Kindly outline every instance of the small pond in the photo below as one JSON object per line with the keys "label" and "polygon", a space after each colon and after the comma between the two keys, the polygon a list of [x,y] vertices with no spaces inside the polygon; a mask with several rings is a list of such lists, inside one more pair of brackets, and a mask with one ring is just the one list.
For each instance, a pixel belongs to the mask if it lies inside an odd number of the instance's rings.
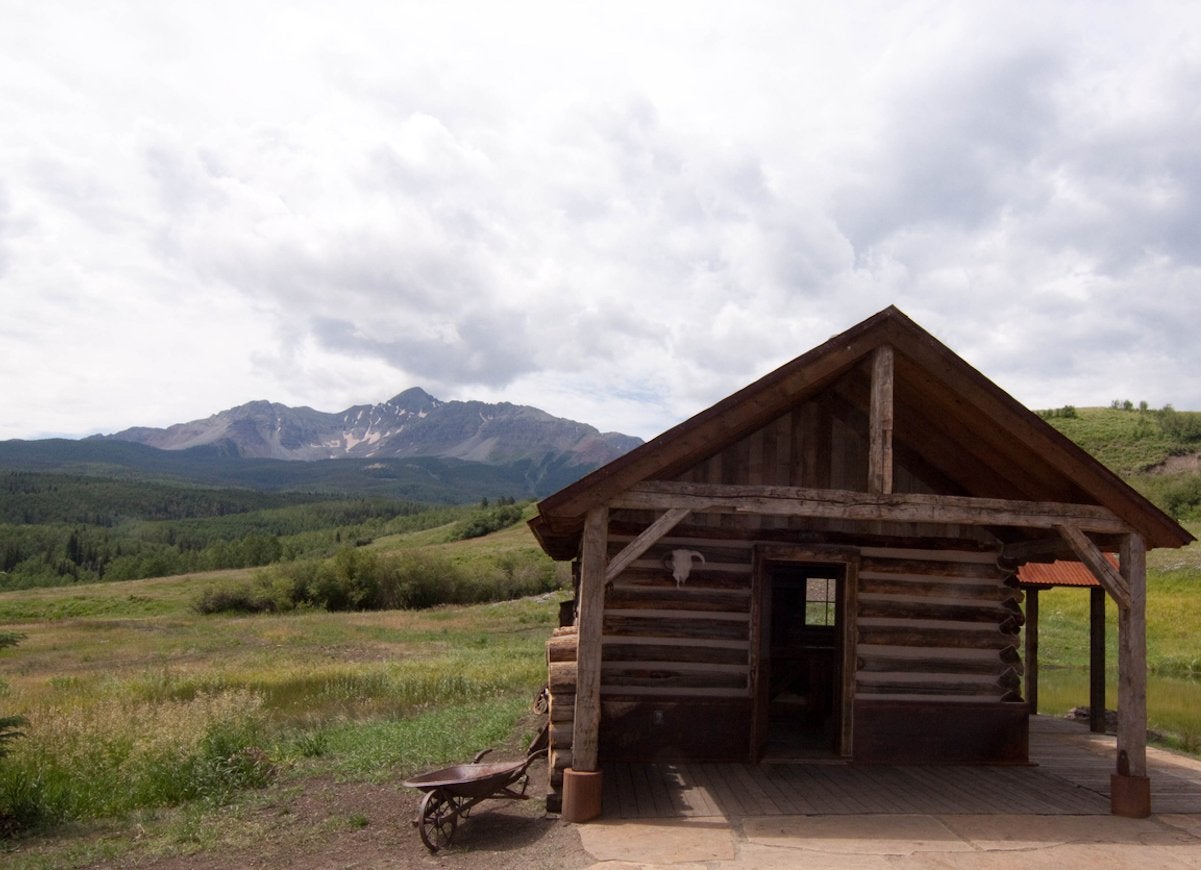
{"label": "small pond", "polygon": [[[1201,680],[1186,678],[1149,675],[1147,687],[1148,723],[1150,729],[1178,738],[1177,745],[1195,753],[1201,752]],[[1087,670],[1045,668],[1039,672],[1039,713],[1061,716],[1074,707],[1087,707],[1089,703],[1089,679]],[[1116,680],[1111,679],[1107,688],[1107,709],[1115,709],[1117,696]]]}

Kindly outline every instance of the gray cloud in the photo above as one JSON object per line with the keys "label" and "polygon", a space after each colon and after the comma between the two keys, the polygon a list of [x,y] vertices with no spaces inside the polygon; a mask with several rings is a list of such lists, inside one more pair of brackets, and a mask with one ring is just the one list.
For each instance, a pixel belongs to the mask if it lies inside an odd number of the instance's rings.
{"label": "gray cloud", "polygon": [[[458,14],[441,6],[361,6],[351,15],[247,1],[200,12],[167,7],[141,18],[48,3],[15,14],[0,37],[0,76],[12,83],[0,108],[0,292],[26,332],[14,335],[0,371],[16,407],[41,430],[97,429],[120,407],[120,425],[173,422],[261,396],[331,409],[382,398],[418,382],[444,398],[508,398],[610,428],[651,435],[893,302],[1029,404],[1108,402],[1119,388],[1153,402],[1201,408],[1201,384],[1168,373],[1198,369],[1201,204],[1199,14],[1170,4],[1136,17],[1096,3],[1027,10],[1007,4],[912,3],[794,9],[766,2],[735,13],[695,4],[543,10],[521,3]],[[22,364],[48,346],[62,349],[35,371]],[[104,369],[105,381],[76,385],[73,371]],[[284,26],[291,38],[265,44],[253,34]]]}
{"label": "gray cloud", "polygon": [[1054,122],[1053,91],[1062,72],[1060,61],[1046,49],[1016,46],[1011,54],[974,61],[968,56],[953,55],[915,80],[904,79],[888,89],[884,120],[857,174],[863,180],[836,193],[835,215],[858,250],[868,249],[898,229],[932,222],[971,230],[997,217],[999,212],[1031,188],[1030,165],[1051,135]]}

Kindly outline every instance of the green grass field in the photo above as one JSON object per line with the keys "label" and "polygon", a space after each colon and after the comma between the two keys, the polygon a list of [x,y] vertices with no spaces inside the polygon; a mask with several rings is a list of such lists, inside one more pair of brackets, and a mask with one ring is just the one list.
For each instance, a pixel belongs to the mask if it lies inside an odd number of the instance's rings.
{"label": "green grass field", "polygon": [[[7,840],[6,863],[16,867],[83,866],[104,856],[153,847],[159,855],[221,846],[250,835],[239,825],[237,807],[254,800],[260,786],[282,787],[320,777],[366,782],[392,781],[421,768],[469,758],[476,749],[511,737],[545,678],[544,646],[567,592],[561,591],[510,601],[430,609],[332,613],[310,609],[259,615],[200,615],[192,605],[209,586],[250,581],[257,569],[0,593],[0,629],[22,633],[20,644],[0,651],[0,715],[22,714],[29,721],[0,766],[0,802],[13,826],[23,820],[49,837]],[[1178,678],[1201,670],[1201,547],[1151,553],[1148,608],[1149,662],[1154,673]],[[435,551],[466,572],[487,572],[500,563],[538,558],[537,548],[524,523],[484,537],[447,544],[448,527],[377,538],[368,548],[374,552]],[[1043,669],[1079,675],[1087,659],[1087,595],[1078,590],[1054,590],[1042,596],[1041,644]],[[1187,698],[1151,724],[1185,737],[1175,742],[1188,748],[1201,727],[1182,721],[1191,703]],[[1051,703],[1072,706],[1070,686],[1061,700],[1052,685],[1044,693]],[[154,832],[143,839],[128,834],[135,829]]]}
{"label": "green grass field", "polygon": [[[0,650],[0,715],[22,715],[28,721],[0,764],[0,823],[14,829],[56,831],[55,844],[28,851],[28,840],[7,840],[14,866],[69,866],[94,860],[97,853],[85,845],[96,830],[159,821],[158,849],[192,848],[197,818],[253,798],[253,786],[326,776],[372,782],[392,779],[435,764],[462,760],[511,736],[545,677],[544,643],[556,621],[562,592],[472,606],[343,613],[308,610],[250,616],[197,613],[193,604],[208,587],[248,581],[257,568],[168,578],[50,588],[0,594],[0,628],[23,635],[18,645]],[[485,537],[444,546],[447,528],[378,539],[371,547],[383,553],[419,547],[441,549],[466,570],[483,571],[509,556],[537,549],[522,524]],[[182,807],[163,818],[161,807]]]}

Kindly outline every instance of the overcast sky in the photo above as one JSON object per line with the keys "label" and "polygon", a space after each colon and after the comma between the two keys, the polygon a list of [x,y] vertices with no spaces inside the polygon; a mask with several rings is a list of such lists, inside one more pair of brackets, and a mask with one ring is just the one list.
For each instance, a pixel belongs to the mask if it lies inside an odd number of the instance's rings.
{"label": "overcast sky", "polygon": [[1201,6],[1191,2],[630,3],[414,2],[0,2],[0,438],[76,435],[192,420],[256,398],[335,411],[421,386],[440,399],[510,400],[612,430],[649,438],[892,303],[1029,407],[1107,404],[1116,397],[1201,410]]}

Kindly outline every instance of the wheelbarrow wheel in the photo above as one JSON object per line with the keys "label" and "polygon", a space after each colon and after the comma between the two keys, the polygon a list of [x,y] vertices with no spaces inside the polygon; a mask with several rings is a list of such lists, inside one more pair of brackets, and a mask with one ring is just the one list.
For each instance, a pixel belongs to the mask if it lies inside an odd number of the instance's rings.
{"label": "wheelbarrow wheel", "polygon": [[434,789],[426,794],[420,805],[419,831],[421,839],[430,852],[434,853],[450,845],[456,829],[459,812],[458,803],[454,796],[441,789]]}

